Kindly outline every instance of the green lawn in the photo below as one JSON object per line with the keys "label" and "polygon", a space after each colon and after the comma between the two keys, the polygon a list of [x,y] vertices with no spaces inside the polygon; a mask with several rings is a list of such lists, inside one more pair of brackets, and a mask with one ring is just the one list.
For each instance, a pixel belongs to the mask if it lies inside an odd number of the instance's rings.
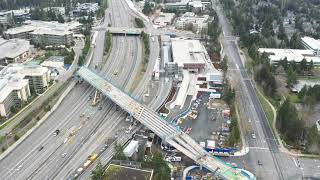
{"label": "green lawn", "polygon": [[[270,126],[272,130],[273,134],[275,134],[275,131],[273,127],[274,118],[274,114],[271,107],[267,101],[265,99],[261,93],[257,92],[257,95],[260,102],[268,120]],[[258,91],[262,92],[261,89]]]}

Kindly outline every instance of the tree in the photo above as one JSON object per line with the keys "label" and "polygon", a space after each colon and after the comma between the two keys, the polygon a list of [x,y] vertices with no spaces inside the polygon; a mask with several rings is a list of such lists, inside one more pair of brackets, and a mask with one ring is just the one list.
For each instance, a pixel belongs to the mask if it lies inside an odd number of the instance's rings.
{"label": "tree", "polygon": [[145,25],[142,19],[141,19],[137,17],[135,17],[135,23],[138,28],[144,28],[145,26]]}
{"label": "tree", "polygon": [[286,35],[285,31],[282,20],[280,23],[279,29],[278,36],[279,39],[284,40],[287,35]]}
{"label": "tree", "polygon": [[57,19],[59,23],[64,23],[65,21],[62,15],[60,14],[58,14]]}
{"label": "tree", "polygon": [[165,180],[170,179],[171,175],[170,174],[171,171],[169,167],[164,159],[164,158],[161,152],[157,151],[155,152],[153,152],[153,156],[152,159],[145,162],[144,165],[150,168],[154,169],[154,179],[157,180]]}
{"label": "tree", "polygon": [[224,72],[226,72],[228,69],[228,60],[227,56],[224,56],[224,57],[221,63],[221,67]]}
{"label": "tree", "polygon": [[17,112],[17,108],[15,106],[11,106],[10,109],[11,113],[13,113],[13,114]]}
{"label": "tree", "polygon": [[290,48],[295,49],[300,49],[301,47],[300,41],[300,37],[298,33],[296,31],[292,36],[289,43],[290,44]]}
{"label": "tree", "polygon": [[292,66],[290,66],[287,73],[287,83],[289,87],[291,87],[295,84],[297,80],[297,76],[295,71],[293,70]]}
{"label": "tree", "polygon": [[298,147],[298,143],[299,141],[302,137],[304,129],[304,122],[300,119],[299,118],[297,111],[294,105],[292,105],[288,97],[280,107],[278,111],[277,116],[276,126],[279,131],[286,142],[295,146]]}
{"label": "tree", "polygon": [[146,0],[142,11],[145,15],[149,16],[148,15],[152,12],[152,7],[150,3],[147,1]]}
{"label": "tree", "polygon": [[104,179],[104,169],[100,161],[99,161],[94,171],[92,171],[91,176],[91,180],[100,180]]}
{"label": "tree", "polygon": [[117,144],[115,147],[116,152],[115,157],[115,159],[120,160],[125,160],[126,158],[123,152],[123,150],[124,150],[122,146]]}
{"label": "tree", "polygon": [[228,139],[228,144],[230,147],[234,147],[240,140],[240,133],[237,121],[238,120],[234,117],[231,118],[230,131],[231,131],[230,135]]}

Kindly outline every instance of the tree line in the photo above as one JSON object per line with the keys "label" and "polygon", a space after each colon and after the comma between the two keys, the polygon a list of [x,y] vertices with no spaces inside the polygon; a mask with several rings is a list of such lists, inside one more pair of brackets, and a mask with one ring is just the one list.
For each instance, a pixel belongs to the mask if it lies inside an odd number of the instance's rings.
{"label": "tree line", "polygon": [[[316,125],[309,127],[306,126],[304,121],[298,115],[296,108],[290,101],[288,97],[280,107],[277,114],[276,128],[277,128],[281,135],[282,139],[284,139],[287,144],[295,148],[300,149],[309,153],[314,153],[319,154],[320,144],[320,135],[317,130]],[[312,88],[306,88],[300,93],[299,98],[313,98],[317,101],[320,101],[320,87],[319,85]]]}

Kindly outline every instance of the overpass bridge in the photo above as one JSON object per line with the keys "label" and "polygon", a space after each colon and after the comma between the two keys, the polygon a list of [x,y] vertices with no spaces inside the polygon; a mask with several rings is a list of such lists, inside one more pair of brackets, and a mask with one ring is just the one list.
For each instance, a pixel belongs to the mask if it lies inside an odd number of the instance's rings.
{"label": "overpass bridge", "polygon": [[140,35],[142,33],[143,29],[144,28],[137,28],[121,27],[105,27],[97,26],[99,27],[95,27],[92,29],[99,31],[108,31],[113,34],[118,35]]}
{"label": "overpass bridge", "polygon": [[198,164],[206,168],[211,171],[216,173],[216,175],[223,179],[238,180],[244,180],[255,179],[253,175],[244,170],[234,168],[217,158],[212,156],[208,153],[196,142],[190,137],[186,134],[165,120],[159,115],[155,112],[146,106],[142,104],[116,86],[112,84],[110,80],[101,77],[89,69],[85,67],[81,67],[78,71],[78,75],[84,80],[93,86],[103,94],[119,106],[124,110],[131,114],[133,117],[155,133],[161,138],[181,152],[193,160]]}

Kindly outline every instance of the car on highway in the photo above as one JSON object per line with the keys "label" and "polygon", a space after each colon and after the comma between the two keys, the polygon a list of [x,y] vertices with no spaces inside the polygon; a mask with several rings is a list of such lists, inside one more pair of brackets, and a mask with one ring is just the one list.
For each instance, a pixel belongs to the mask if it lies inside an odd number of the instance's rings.
{"label": "car on highway", "polygon": [[38,151],[44,150],[42,149],[45,147],[41,146],[38,148]]}
{"label": "car on highway", "polygon": [[255,139],[256,139],[256,136],[253,132],[252,134],[252,138]]}
{"label": "car on highway", "polygon": [[258,159],[257,164],[260,166],[262,166],[262,162],[259,160]]}
{"label": "car on highway", "polygon": [[60,157],[64,158],[65,157],[67,153],[64,153],[60,155],[62,156]]}
{"label": "car on highway", "polygon": [[55,137],[60,133],[60,130],[58,129],[54,131],[56,132],[53,133],[54,138]]}
{"label": "car on highway", "polygon": [[114,76],[117,76],[118,74],[118,70],[115,70],[113,73]]}

